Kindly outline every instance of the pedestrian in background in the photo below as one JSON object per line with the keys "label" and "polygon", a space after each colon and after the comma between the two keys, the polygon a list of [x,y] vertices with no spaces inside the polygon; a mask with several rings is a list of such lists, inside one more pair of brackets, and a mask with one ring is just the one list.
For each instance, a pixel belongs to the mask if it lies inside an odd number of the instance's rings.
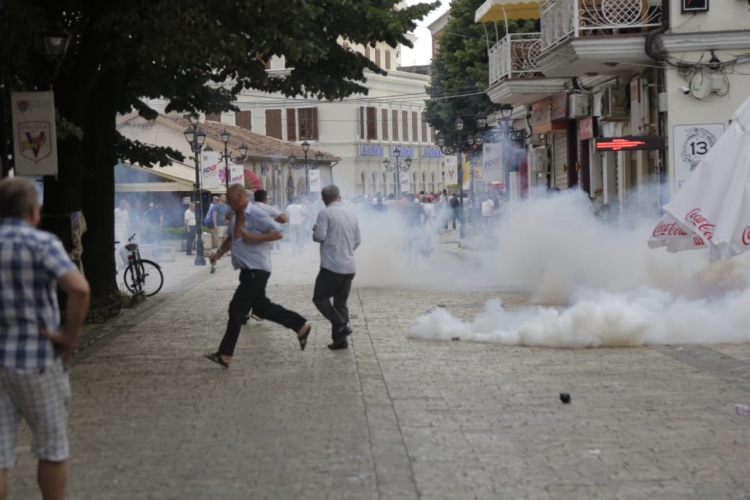
{"label": "pedestrian in background", "polygon": [[[67,427],[71,394],[66,364],[74,352],[89,305],[89,285],[68,256],[60,240],[53,234],[36,229],[41,218],[37,192],[33,181],[27,178],[15,177],[0,181],[0,309],[0,498],[7,499],[7,469],[14,466],[14,451],[20,420],[24,418],[32,433],[32,451],[38,460],[37,481],[44,499],[64,499],[67,481],[67,462],[69,451]],[[64,329],[60,331],[60,314],[57,299],[57,285],[68,295]]]}
{"label": "pedestrian in background", "polygon": [[[278,206],[270,204],[267,192],[264,190],[260,189],[254,192],[254,196],[255,206],[267,213],[273,220],[281,224],[288,223],[288,217],[280,210]],[[277,249],[280,249],[280,242],[276,241],[274,244]]]}
{"label": "pedestrian in background", "polygon": [[489,239],[492,238],[492,233],[495,214],[495,204],[490,195],[491,194],[487,194],[485,198],[486,198],[481,204],[481,214],[482,224],[485,233],[485,237]]}
{"label": "pedestrian in background", "polygon": [[217,351],[203,356],[227,369],[230,365],[243,323],[251,310],[259,317],[282,325],[296,332],[300,348],[304,350],[312,327],[304,317],[277,304],[272,303],[266,295],[267,282],[271,274],[271,242],[279,240],[283,237],[280,226],[270,216],[250,202],[243,184],[231,184],[227,192],[227,199],[234,214],[231,219],[228,230],[227,237],[221,247],[209,257],[211,262],[217,261],[231,248],[233,268],[240,269],[240,283],[229,305],[228,320],[224,336]]}
{"label": "pedestrian in background", "polygon": [[214,228],[218,240],[214,243],[217,247],[221,246],[225,237],[228,223],[227,217],[231,210],[226,201],[226,195],[223,194],[219,197],[218,202],[214,207],[212,216]]}
{"label": "pedestrian in background", "polygon": [[186,242],[187,246],[186,255],[192,255],[192,252],[196,234],[196,224],[195,207],[195,203],[190,203],[188,208],[184,214],[184,222],[186,230]]}
{"label": "pedestrian in background", "polygon": [[332,343],[327,346],[332,350],[346,349],[348,345],[346,337],[353,332],[349,324],[349,315],[347,303],[356,269],[354,252],[362,242],[357,218],[353,211],[342,206],[340,202],[340,190],[334,185],[329,185],[322,189],[321,195],[325,208],[319,212],[313,231],[313,240],[320,243],[320,251],[321,267],[315,283],[313,302],[320,312],[332,323]]}
{"label": "pedestrian in background", "polygon": [[160,202],[149,204],[149,209],[144,214],[145,221],[146,219],[148,240],[151,243],[161,244],[162,238],[163,218],[164,220],[163,212],[160,207]]}
{"label": "pedestrian in background", "polygon": [[303,250],[304,240],[305,236],[304,229],[308,216],[307,210],[301,202],[299,197],[295,197],[292,202],[287,208],[286,213],[287,211],[290,227],[290,235],[292,239],[293,247],[293,253],[301,253]]}
{"label": "pedestrian in background", "polygon": [[214,211],[216,206],[219,202],[219,196],[215,195],[212,198],[212,202],[209,206],[209,208],[203,220],[203,225],[209,228],[210,232],[212,236],[211,248],[217,248],[218,233],[216,225],[214,219]]}

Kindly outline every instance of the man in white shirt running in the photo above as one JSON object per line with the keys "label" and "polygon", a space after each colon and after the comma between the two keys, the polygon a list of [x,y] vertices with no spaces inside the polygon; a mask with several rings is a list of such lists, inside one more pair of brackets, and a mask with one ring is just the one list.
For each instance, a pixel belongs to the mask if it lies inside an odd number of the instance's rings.
{"label": "man in white shirt running", "polygon": [[492,237],[493,221],[495,209],[495,205],[488,193],[485,200],[481,204],[481,218],[485,231],[485,235],[488,239]]}
{"label": "man in white shirt running", "polygon": [[304,226],[308,217],[307,209],[300,201],[299,197],[295,197],[292,203],[288,206],[286,211],[288,215],[290,227],[290,235],[292,239],[293,247],[293,253],[300,253],[303,251],[304,237]]}
{"label": "man in white shirt running", "polygon": [[196,234],[196,227],[195,204],[191,202],[186,210],[184,214],[184,221],[186,232],[187,246],[186,255],[192,255],[192,251],[195,238]]}
{"label": "man in white shirt running", "polygon": [[362,242],[357,218],[353,211],[342,206],[340,202],[340,190],[334,185],[329,185],[322,189],[322,199],[325,207],[318,215],[313,231],[313,240],[320,243],[321,268],[315,283],[313,302],[321,313],[331,322],[333,343],[327,346],[332,350],[345,349],[349,347],[346,338],[351,332],[347,302],[355,272],[355,263],[354,252]]}

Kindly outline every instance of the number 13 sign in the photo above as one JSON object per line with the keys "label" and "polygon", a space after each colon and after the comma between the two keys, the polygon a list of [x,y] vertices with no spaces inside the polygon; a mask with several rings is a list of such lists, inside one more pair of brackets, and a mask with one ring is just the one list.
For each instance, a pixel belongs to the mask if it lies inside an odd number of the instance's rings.
{"label": "number 13 sign", "polygon": [[689,175],[697,166],[723,133],[725,128],[723,123],[711,123],[713,124],[679,125],[673,127],[672,142],[672,147],[675,171],[675,180],[674,191],[678,190],[687,179]]}

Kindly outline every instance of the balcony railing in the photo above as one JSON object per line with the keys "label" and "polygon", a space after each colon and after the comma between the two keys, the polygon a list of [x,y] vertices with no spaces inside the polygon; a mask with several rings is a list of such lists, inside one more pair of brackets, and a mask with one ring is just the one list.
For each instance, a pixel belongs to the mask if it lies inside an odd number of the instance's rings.
{"label": "balcony railing", "polygon": [[662,0],[544,0],[541,9],[541,50],[545,51],[571,38],[576,38],[585,36],[610,35],[647,32],[651,28],[660,26],[662,21]]}
{"label": "balcony railing", "polygon": [[489,49],[489,65],[490,85],[505,79],[512,79],[536,77],[542,76],[537,60],[541,52],[541,33],[515,33],[509,34]]}

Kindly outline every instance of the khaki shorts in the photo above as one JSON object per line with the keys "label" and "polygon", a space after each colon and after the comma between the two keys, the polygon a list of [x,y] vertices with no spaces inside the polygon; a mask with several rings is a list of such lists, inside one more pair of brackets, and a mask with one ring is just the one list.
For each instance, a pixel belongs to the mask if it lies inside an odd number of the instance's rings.
{"label": "khaki shorts", "polygon": [[215,229],[217,229],[217,234],[218,238],[224,238],[226,235],[227,227],[225,226],[219,226]]}
{"label": "khaki shorts", "polygon": [[13,455],[20,419],[24,418],[31,430],[33,437],[31,449],[38,459],[55,462],[65,461],[68,457],[69,449],[67,434],[67,427],[71,395],[68,374],[59,357],[53,364],[41,370],[25,371],[17,371],[0,367],[0,468],[10,468],[15,464]]}

